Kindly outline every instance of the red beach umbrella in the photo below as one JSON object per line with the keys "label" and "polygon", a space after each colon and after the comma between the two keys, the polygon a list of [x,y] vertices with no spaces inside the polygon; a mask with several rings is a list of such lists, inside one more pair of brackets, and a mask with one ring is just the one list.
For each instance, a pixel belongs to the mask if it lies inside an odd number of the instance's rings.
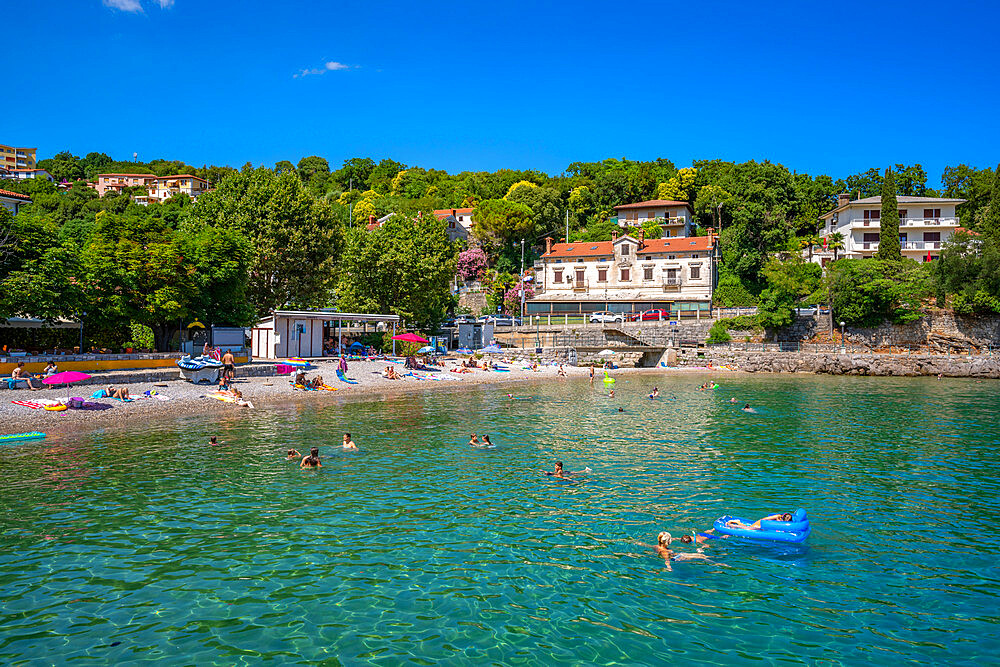
{"label": "red beach umbrella", "polygon": [[418,335],[411,333],[405,333],[393,337],[392,340],[396,340],[405,342],[420,343],[428,343],[429,341],[423,338]]}

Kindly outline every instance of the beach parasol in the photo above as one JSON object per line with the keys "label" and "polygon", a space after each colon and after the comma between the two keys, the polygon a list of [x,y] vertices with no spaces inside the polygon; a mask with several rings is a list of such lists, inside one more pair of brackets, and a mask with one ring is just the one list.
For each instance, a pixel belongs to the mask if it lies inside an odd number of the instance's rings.
{"label": "beach parasol", "polygon": [[360,349],[363,350],[365,346],[362,343],[358,342],[354,342],[347,348],[350,350]]}
{"label": "beach parasol", "polygon": [[613,350],[608,349],[604,349],[598,353],[598,356],[610,356],[614,354]]}
{"label": "beach parasol", "polygon": [[472,354],[473,352],[470,348],[466,347],[461,347],[456,350],[457,353],[464,354]]}
{"label": "beach parasol", "polygon": [[88,374],[77,371],[66,371],[57,373],[43,379],[42,382],[49,385],[66,384],[83,381],[92,378]]}
{"label": "beach parasol", "polygon": [[291,359],[286,359],[283,363],[290,366],[301,368],[311,368],[311,363],[307,360],[299,358],[293,358]]}
{"label": "beach parasol", "polygon": [[487,353],[498,353],[502,351],[500,347],[496,343],[492,343],[486,347],[482,349],[482,352]]}
{"label": "beach parasol", "polygon": [[418,335],[411,333],[406,333],[391,337],[393,341],[394,340],[415,343],[429,343],[428,340],[423,338]]}
{"label": "beach parasol", "polygon": [[417,351],[417,354],[433,354],[435,351],[435,347],[428,345],[421,348]]}

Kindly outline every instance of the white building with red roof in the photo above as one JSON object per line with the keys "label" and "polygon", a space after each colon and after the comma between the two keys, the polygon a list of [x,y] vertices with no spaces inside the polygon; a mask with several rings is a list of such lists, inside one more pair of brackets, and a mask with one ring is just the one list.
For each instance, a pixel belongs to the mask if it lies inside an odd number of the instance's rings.
{"label": "white building with red roof", "polygon": [[194,200],[209,188],[206,180],[189,174],[185,174],[166,176],[158,176],[154,174],[142,174],[110,173],[108,174],[98,174],[93,186],[102,197],[108,192],[119,193],[126,187],[144,187],[147,191],[147,196],[139,195],[134,198],[140,203],[146,203],[150,200],[162,202],[177,194],[186,194]]}
{"label": "white building with red roof", "polygon": [[653,221],[660,225],[664,237],[680,237],[693,235],[693,209],[689,203],[683,201],[667,200],[648,200],[640,202],[616,206],[617,222],[623,228],[642,226],[648,222]]}
{"label": "white building with red roof", "polygon": [[27,195],[15,192],[0,189],[0,206],[9,210],[12,214],[16,215],[22,206],[32,203],[31,197]]}
{"label": "white building with red roof", "polygon": [[435,210],[434,215],[445,223],[450,240],[462,239],[466,240],[469,238],[473,224],[472,216],[473,208],[454,208],[450,209]]}
{"label": "white building with red roof", "polygon": [[710,315],[715,280],[714,271],[715,236],[710,229],[708,235],[646,239],[640,226],[622,235],[615,231],[609,241],[554,243],[552,238],[546,238],[546,251],[536,265],[536,294],[525,306],[526,315],[562,314],[584,314],[602,311],[637,313],[652,309],[662,309],[669,312],[672,318],[697,318]]}

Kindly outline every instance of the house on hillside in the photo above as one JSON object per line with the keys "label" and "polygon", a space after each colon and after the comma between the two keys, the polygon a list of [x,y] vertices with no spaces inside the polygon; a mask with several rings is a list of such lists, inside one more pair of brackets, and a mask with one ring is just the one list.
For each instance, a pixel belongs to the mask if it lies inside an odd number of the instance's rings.
{"label": "house on hillside", "polygon": [[194,199],[208,190],[208,184],[206,180],[192,175],[186,174],[158,177],[154,174],[136,174],[114,173],[112,174],[98,174],[96,180],[92,185],[97,191],[99,195],[103,196],[109,192],[119,194],[127,187],[141,187],[148,191],[146,195],[135,195],[135,201],[143,205],[151,201],[162,202],[177,194],[185,194]]}
{"label": "house on hillside", "polygon": [[[898,196],[897,201],[899,217],[899,232],[902,255],[920,261],[930,261],[938,258],[941,249],[959,227],[960,221],[955,212],[956,205],[964,203],[964,199],[909,196]],[[832,233],[843,234],[844,249],[838,250],[838,257],[864,258],[874,256],[878,250],[880,237],[881,197],[875,196],[851,201],[849,194],[840,194],[837,208],[820,217],[823,227],[820,233],[826,241]],[[828,250],[814,254],[813,260],[825,264],[834,254]]]}
{"label": "house on hillside", "polygon": [[652,220],[657,222],[663,230],[663,238],[692,236],[694,232],[693,227],[693,208],[686,202],[670,200],[650,200],[635,203],[620,205],[615,207],[617,217],[612,220],[622,228],[639,227]]}
{"label": "house on hillside", "polygon": [[0,189],[0,206],[9,210],[12,214],[16,215],[22,206],[32,203],[31,197],[27,195],[10,191]]}
{"label": "house on hillside", "polygon": [[652,309],[662,309],[669,312],[671,318],[697,318],[710,315],[714,284],[714,258],[716,239],[711,230],[707,236],[646,239],[641,227],[623,235],[614,232],[610,241],[590,242],[554,243],[552,238],[546,238],[546,251],[535,265],[536,293],[526,304],[525,311],[527,315],[552,314],[584,314],[601,311],[636,313]]}
{"label": "house on hillside", "polygon": [[473,224],[472,216],[473,208],[457,208],[451,209],[434,210],[434,215],[445,223],[449,238],[452,241],[459,239],[467,240],[469,238]]}
{"label": "house on hillside", "polygon": [[0,165],[0,178],[15,180],[43,179],[52,182],[56,181],[47,170],[34,168],[17,168],[9,169]]}

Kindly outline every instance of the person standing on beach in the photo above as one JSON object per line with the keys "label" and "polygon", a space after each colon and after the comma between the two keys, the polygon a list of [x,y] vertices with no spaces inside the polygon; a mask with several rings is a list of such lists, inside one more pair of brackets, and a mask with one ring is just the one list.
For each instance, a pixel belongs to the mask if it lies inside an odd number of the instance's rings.
{"label": "person standing on beach", "polygon": [[590,374],[590,384],[593,385],[595,376],[594,368],[595,367],[591,366],[589,376]]}
{"label": "person standing on beach", "polygon": [[223,373],[231,380],[235,378],[235,358],[230,349],[227,349],[226,353],[221,360],[223,364]]}
{"label": "person standing on beach", "polygon": [[353,441],[349,432],[345,432],[343,438],[343,449],[356,451],[359,449]]}

